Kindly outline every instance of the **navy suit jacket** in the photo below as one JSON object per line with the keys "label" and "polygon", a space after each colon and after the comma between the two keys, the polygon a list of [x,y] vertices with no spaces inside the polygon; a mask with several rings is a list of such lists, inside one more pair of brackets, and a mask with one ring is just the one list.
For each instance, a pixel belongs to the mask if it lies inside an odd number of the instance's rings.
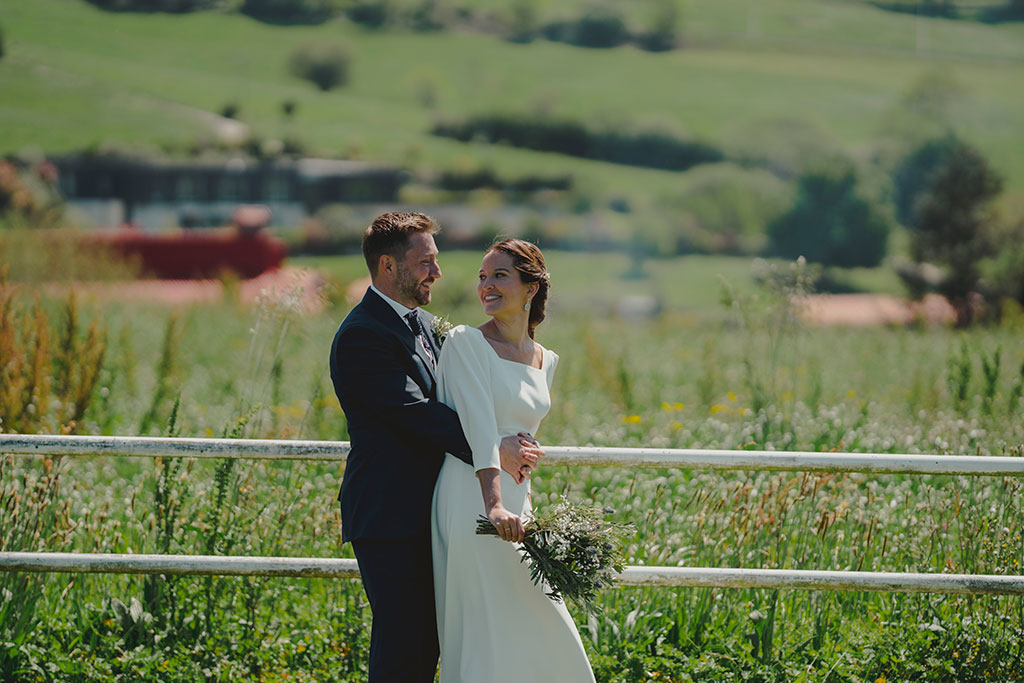
{"label": "navy suit jacket", "polygon": [[[446,451],[471,464],[471,452],[456,413],[436,399],[436,381],[434,367],[404,320],[376,293],[368,289],[362,301],[349,312],[337,331],[331,348],[330,369],[335,391],[347,419],[351,446],[340,492],[343,541],[374,538],[407,538],[429,532],[430,508],[434,486]],[[441,353],[431,332],[434,316],[417,308],[417,313],[428,335],[435,359]]]}

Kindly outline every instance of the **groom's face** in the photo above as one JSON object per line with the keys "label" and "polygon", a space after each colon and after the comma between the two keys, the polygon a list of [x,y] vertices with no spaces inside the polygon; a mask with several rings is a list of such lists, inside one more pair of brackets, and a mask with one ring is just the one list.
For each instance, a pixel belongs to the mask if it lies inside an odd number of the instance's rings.
{"label": "groom's face", "polygon": [[437,262],[438,251],[433,238],[429,233],[421,232],[412,234],[409,240],[409,247],[404,256],[396,260],[395,288],[400,296],[399,301],[410,308],[428,304],[431,297],[431,284],[441,277],[441,271]]}

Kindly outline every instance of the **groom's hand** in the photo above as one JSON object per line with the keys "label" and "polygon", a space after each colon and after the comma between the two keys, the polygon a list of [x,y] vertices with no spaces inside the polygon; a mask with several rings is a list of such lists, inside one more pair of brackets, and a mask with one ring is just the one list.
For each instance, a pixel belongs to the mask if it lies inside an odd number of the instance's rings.
{"label": "groom's hand", "polygon": [[522,432],[516,435],[511,435],[503,438],[500,445],[499,452],[502,469],[512,476],[517,484],[523,482],[539,466],[539,459],[546,454],[537,441],[530,434]]}

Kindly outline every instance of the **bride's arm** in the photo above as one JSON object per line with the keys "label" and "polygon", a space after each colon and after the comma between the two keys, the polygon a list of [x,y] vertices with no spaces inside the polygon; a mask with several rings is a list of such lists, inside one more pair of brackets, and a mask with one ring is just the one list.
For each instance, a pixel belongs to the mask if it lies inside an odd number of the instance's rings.
{"label": "bride's arm", "polygon": [[477,471],[488,519],[497,530],[504,541],[521,542],[524,537],[524,528],[521,518],[507,510],[502,504],[500,482],[500,471],[495,469],[485,469]]}
{"label": "bride's arm", "polygon": [[451,333],[442,350],[438,371],[439,396],[455,409],[472,451],[474,468],[480,481],[486,514],[504,540],[520,540],[522,532],[522,521],[502,506],[500,479],[501,458],[500,453],[501,437],[498,432],[489,354],[493,353],[475,330],[458,328]]}

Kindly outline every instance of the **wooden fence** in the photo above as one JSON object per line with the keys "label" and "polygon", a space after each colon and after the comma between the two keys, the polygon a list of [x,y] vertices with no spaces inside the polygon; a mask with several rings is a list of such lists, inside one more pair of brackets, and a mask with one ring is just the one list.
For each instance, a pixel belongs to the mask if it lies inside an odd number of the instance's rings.
{"label": "wooden fence", "polygon": [[[880,454],[581,447],[547,447],[543,467],[562,465],[638,468],[893,473],[1024,477],[1024,458],[903,454]],[[670,586],[1024,595],[1024,576],[718,568],[628,566],[619,576],[618,586]],[[356,560],[332,558],[0,552],[0,571],[190,575],[235,575],[277,577],[359,578]],[[350,450],[347,442],[221,439],[28,435],[0,435],[0,456],[64,456],[177,457],[343,461]]]}

